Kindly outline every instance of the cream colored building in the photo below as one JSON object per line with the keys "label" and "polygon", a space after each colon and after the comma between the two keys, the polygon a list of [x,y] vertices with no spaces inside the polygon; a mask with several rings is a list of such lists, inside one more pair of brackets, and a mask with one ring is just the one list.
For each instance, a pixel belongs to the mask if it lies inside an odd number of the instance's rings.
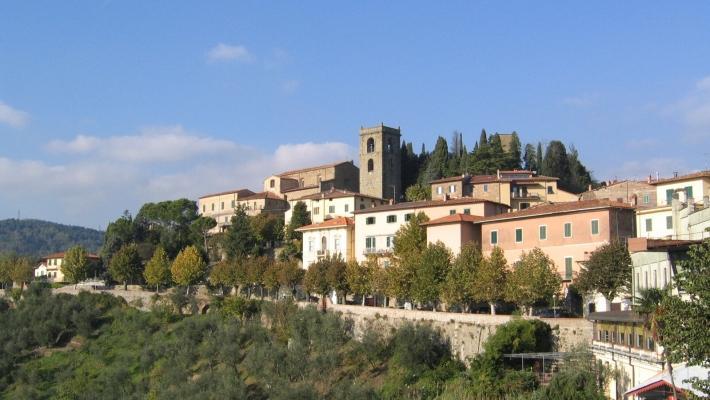
{"label": "cream colored building", "polygon": [[431,220],[450,215],[460,214],[478,216],[488,216],[507,212],[508,206],[496,202],[468,197],[464,198],[400,203],[355,211],[355,257],[358,262],[365,261],[368,255],[384,256],[383,262],[391,254],[394,244],[394,238],[398,230],[415,215],[420,212],[424,213]]}
{"label": "cream colored building", "polygon": [[317,193],[306,196],[293,200],[289,200],[289,208],[285,214],[285,224],[288,225],[291,219],[294,207],[299,201],[304,203],[310,215],[312,224],[320,223],[332,218],[343,216],[348,217],[353,217],[353,211],[384,205],[389,202],[386,200],[344,190],[334,189],[329,191]]}
{"label": "cream colored building", "polygon": [[[49,282],[65,282],[65,278],[61,269],[64,259],[65,252],[59,252],[45,256],[40,259],[40,264],[35,268],[34,273],[35,278],[44,278]],[[99,256],[94,254],[88,254],[87,257],[89,261],[98,263],[100,260]]]}
{"label": "cream colored building", "polygon": [[681,176],[676,176],[672,178],[662,179],[650,183],[656,187],[657,206],[670,206],[674,197],[687,204],[689,198],[697,203],[702,202],[705,197],[710,196],[710,171],[701,171],[703,172],[694,173]]}
{"label": "cream colored building", "polygon": [[303,268],[307,268],[312,264],[325,257],[332,256],[341,256],[346,261],[354,260],[354,222],[352,218],[344,217],[337,217],[323,222],[311,224],[297,229],[298,231],[303,233]]}
{"label": "cream colored building", "polygon": [[247,189],[238,189],[240,190],[229,191],[206,195],[199,198],[197,203],[199,215],[214,218],[218,225],[209,232],[212,233],[218,233],[223,231],[231,222],[231,218],[234,214],[236,208],[240,206],[245,208],[247,215],[254,216],[261,213],[267,213],[279,216],[283,215],[286,211],[288,207],[288,203],[283,199],[271,192],[267,192],[255,193]]}
{"label": "cream colored building", "polygon": [[334,189],[341,189],[354,192],[357,192],[359,188],[359,168],[354,165],[353,161],[344,161],[335,163],[288,171],[267,177],[264,181],[263,191],[273,193],[286,200],[298,199],[309,195]]}
{"label": "cream colored building", "polygon": [[536,176],[533,172],[524,170],[515,170],[513,171],[499,171],[494,175],[459,176],[440,179],[431,182],[432,199],[457,198],[469,196],[505,204],[511,207],[511,211],[522,210],[541,203],[574,201],[578,199],[577,195],[557,188],[558,177]]}

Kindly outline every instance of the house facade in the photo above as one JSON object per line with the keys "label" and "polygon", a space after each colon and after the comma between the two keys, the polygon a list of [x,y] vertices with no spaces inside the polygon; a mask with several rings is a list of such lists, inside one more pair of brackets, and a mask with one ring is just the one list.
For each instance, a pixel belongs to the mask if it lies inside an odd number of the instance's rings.
{"label": "house facade", "polygon": [[288,207],[288,203],[283,199],[271,192],[265,192],[255,193],[247,189],[240,189],[240,190],[217,193],[203,196],[199,198],[197,203],[198,209],[198,213],[202,216],[214,218],[218,224],[209,232],[213,234],[221,232],[231,224],[231,219],[237,207],[243,207],[249,217],[264,213],[272,214],[278,216],[283,216]]}
{"label": "house facade", "polygon": [[341,216],[352,217],[354,211],[388,204],[387,200],[349,191],[338,189],[331,189],[331,190],[306,196],[293,200],[289,200],[289,208],[285,214],[285,224],[288,225],[291,219],[294,206],[299,202],[303,202],[306,206],[311,218],[311,222],[315,224],[323,222],[329,219]]}
{"label": "house facade", "polygon": [[587,200],[604,199],[623,202],[636,206],[639,209],[652,208],[657,206],[657,191],[655,186],[651,184],[652,181],[650,177],[645,181],[628,180],[607,182],[602,186],[596,189],[584,192],[579,195],[580,200]]}
{"label": "house facade", "polygon": [[398,230],[415,215],[420,212],[424,213],[431,220],[450,215],[461,214],[479,216],[488,216],[507,212],[508,206],[496,202],[468,197],[456,199],[409,202],[387,205],[355,211],[354,216],[356,229],[355,234],[355,257],[358,262],[366,261],[368,255],[376,255],[384,257],[385,264],[394,247],[394,238]]}
{"label": "house facade", "polygon": [[[61,267],[64,261],[64,251],[47,255],[41,258],[39,265],[35,268],[34,273],[35,278],[43,278],[50,282],[65,282],[65,277],[61,269]],[[96,263],[100,262],[100,256],[93,254],[87,254],[87,258],[89,262]]]}
{"label": "house facade", "polygon": [[494,175],[481,175],[444,178],[430,182],[432,195],[432,199],[457,198],[469,196],[509,205],[511,211],[519,211],[540,204],[550,202],[565,202],[578,200],[578,196],[572,193],[557,188],[558,178],[535,175],[532,171],[522,170],[515,170],[511,171],[499,171]]}
{"label": "house facade", "polygon": [[331,256],[341,256],[346,261],[354,260],[354,222],[352,218],[344,217],[337,217],[323,222],[316,223],[298,228],[297,231],[303,233],[303,267],[306,268],[312,264],[323,258]]}
{"label": "house facade", "polygon": [[334,189],[340,189],[355,192],[359,192],[359,168],[354,165],[353,161],[343,161],[335,163],[305,168],[283,172],[279,174],[270,176],[264,179],[263,188],[263,192],[270,192],[286,200],[298,199],[305,196]]}

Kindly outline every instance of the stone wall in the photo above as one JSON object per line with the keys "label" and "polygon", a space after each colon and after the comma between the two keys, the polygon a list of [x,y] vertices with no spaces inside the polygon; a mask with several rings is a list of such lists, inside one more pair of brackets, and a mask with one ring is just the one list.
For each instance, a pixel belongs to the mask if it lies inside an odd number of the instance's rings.
{"label": "stone wall", "polygon": [[[487,338],[496,331],[496,327],[509,321],[514,317],[506,315],[468,314],[409,310],[387,308],[329,304],[329,310],[339,312],[354,321],[356,337],[367,327],[372,326],[384,332],[400,326],[407,322],[413,322],[426,324],[440,330],[445,337],[450,341],[452,352],[464,360],[483,351],[483,345]],[[591,323],[585,319],[571,318],[540,318],[552,327],[556,335],[559,351],[567,351],[580,344],[587,344],[591,342],[593,328]]]}

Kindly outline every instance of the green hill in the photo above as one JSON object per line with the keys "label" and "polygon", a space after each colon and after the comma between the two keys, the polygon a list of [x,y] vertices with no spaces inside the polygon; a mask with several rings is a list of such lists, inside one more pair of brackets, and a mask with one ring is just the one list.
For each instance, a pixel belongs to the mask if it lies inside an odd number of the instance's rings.
{"label": "green hill", "polygon": [[7,219],[0,221],[0,252],[8,251],[27,256],[37,257],[54,252],[63,251],[74,245],[81,245],[91,252],[97,252],[103,241],[104,232],[82,227],[65,225],[42,220],[24,219]]}

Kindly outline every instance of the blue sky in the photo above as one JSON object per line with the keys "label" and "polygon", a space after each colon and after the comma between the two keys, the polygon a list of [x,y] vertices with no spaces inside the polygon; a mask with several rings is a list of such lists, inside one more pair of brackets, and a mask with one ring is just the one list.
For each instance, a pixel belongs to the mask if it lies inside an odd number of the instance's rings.
{"label": "blue sky", "polygon": [[242,2],[108,1],[28,2],[15,1],[0,6],[0,218],[23,216],[103,228],[126,208],[134,212],[143,203],[241,187],[259,189],[263,176],[289,168],[356,157],[358,127],[380,123],[401,127],[405,140],[431,148],[438,134],[449,138],[453,130],[461,130],[470,148],[483,127],[490,132],[518,131],[524,143],[560,139],[575,146],[597,179],[643,177],[658,171],[662,176],[710,168],[710,2],[440,2]]}

